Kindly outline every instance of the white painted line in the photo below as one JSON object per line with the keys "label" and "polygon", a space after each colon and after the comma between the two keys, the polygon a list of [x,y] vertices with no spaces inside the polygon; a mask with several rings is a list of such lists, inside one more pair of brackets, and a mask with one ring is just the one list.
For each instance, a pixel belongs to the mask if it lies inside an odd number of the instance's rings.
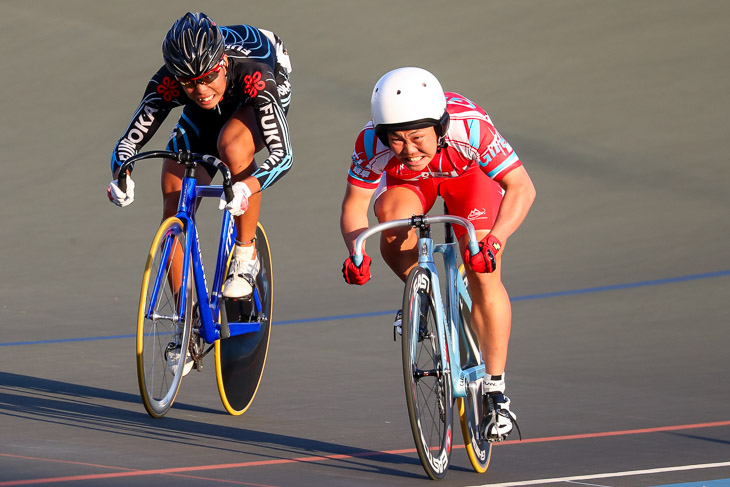
{"label": "white painted line", "polygon": [[493,484],[484,484],[476,487],[510,487],[527,486],[581,480],[586,480],[619,477],[626,477],[661,473],[722,467],[730,467],[730,462],[717,463],[690,465],[640,470],[638,470],[576,476],[557,478],[531,480]]}

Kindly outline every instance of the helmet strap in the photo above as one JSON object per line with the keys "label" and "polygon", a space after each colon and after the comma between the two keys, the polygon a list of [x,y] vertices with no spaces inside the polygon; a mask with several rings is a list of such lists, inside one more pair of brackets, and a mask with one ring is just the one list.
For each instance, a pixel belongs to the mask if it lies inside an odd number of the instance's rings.
{"label": "helmet strap", "polygon": [[447,148],[449,146],[448,145],[445,140],[446,137],[445,134],[438,137],[437,148],[437,153],[440,153],[441,149]]}

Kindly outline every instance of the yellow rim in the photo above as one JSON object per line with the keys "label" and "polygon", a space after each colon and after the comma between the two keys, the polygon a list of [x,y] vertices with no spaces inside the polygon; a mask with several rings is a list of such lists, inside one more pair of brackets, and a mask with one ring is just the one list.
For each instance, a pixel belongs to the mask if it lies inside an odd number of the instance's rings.
{"label": "yellow rim", "polygon": [[146,307],[146,296],[149,285],[149,278],[151,271],[153,262],[159,246],[160,241],[165,235],[168,229],[176,224],[183,228],[184,226],[181,220],[175,217],[170,217],[161,224],[153,239],[147,258],[143,275],[138,309],[137,322],[136,349],[136,356],[138,383],[142,400],[145,407],[149,414],[155,417],[162,417],[154,412],[147,398],[146,385],[144,374],[144,360],[143,356],[144,344],[144,323],[145,325],[144,311]]}
{"label": "yellow rim", "polygon": [[[457,398],[457,405],[462,432],[466,451],[473,468],[476,472],[481,474],[487,472],[491,459],[491,455],[488,455],[488,459],[485,465],[482,465],[477,456],[469,440],[470,436],[468,430],[468,426],[465,413],[465,398]],[[487,448],[491,448],[490,444]]]}
{"label": "yellow rim", "polygon": [[[477,457],[473,447],[470,441],[470,437],[468,428],[468,424],[465,412],[465,398],[457,398],[457,405],[462,432],[466,451],[473,468],[476,472],[481,474],[487,472],[491,458],[490,454],[485,465],[482,464]],[[462,279],[466,278],[464,277],[465,268],[463,262],[459,267],[459,273]],[[491,444],[487,446],[491,449]]]}
{"label": "yellow rim", "polygon": [[[255,398],[262,379],[263,373],[260,374],[254,392],[247,406],[240,410],[235,409],[229,402],[225,392],[225,388],[223,383],[222,368],[220,361],[220,340],[216,340],[214,344],[215,354],[215,364],[216,378],[219,394],[224,407],[229,414],[236,416],[242,415],[250,406]],[[266,233],[262,225],[258,222],[257,227],[264,237],[263,240],[265,242],[269,263],[269,269],[271,270],[270,277],[273,281],[273,271],[271,263],[271,254]],[[268,356],[268,350],[270,341],[271,331],[269,329],[262,368],[262,372],[265,367]],[[273,282],[271,284],[271,293],[269,306],[272,311],[268,316],[269,324],[272,321],[273,307]],[[233,253],[234,252],[230,252],[226,265],[226,273],[232,257]],[[221,320],[219,315],[218,320]]]}

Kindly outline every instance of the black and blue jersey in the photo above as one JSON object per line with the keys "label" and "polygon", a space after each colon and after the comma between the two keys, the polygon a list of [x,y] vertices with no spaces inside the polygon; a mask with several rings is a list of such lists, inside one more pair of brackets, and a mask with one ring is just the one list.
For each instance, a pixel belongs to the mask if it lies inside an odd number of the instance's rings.
{"label": "black and blue jersey", "polygon": [[225,53],[228,57],[228,62],[226,91],[217,107],[211,110],[204,110],[196,105],[185,93],[171,72],[164,65],[153,75],[146,88],[142,100],[126,130],[114,148],[111,160],[111,168],[113,175],[124,160],[136,154],[149,141],[172,110],[177,107],[185,107],[166,148],[176,151],[182,149],[217,155],[217,138],[220,130],[236,109],[244,105],[251,106],[254,110],[262,138],[269,152],[268,158],[260,164],[252,175],[258,179],[262,190],[274,183],[291,168],[293,157],[288,125],[286,117],[291,99],[291,86],[289,80],[291,67],[287,51],[280,39],[271,32],[246,25],[221,27],[225,40]]}

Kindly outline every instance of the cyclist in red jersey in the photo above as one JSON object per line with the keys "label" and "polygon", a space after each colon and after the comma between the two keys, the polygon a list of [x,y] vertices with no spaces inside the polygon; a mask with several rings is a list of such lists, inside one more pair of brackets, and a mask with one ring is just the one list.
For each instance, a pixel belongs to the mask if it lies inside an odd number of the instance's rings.
{"label": "cyclist in red jersey", "polygon": [[[489,441],[501,441],[511,432],[516,417],[505,394],[505,371],[511,324],[511,309],[509,297],[501,281],[501,259],[504,246],[526,217],[536,195],[535,189],[527,172],[511,147],[499,133],[484,110],[458,93],[444,92],[438,80],[428,71],[413,67],[404,67],[386,73],[375,85],[371,100],[371,120],[357,136],[343,202],[340,222],[343,238],[352,256],[355,239],[368,227],[368,210],[372,200],[376,217],[381,222],[408,218],[415,214],[426,214],[433,206],[438,195],[442,197],[449,213],[469,219],[474,224],[479,240],[479,253],[471,255],[466,245],[465,230],[460,226],[454,227],[460,245],[473,302],[471,322],[477,335],[486,366],[484,394],[498,413],[489,420],[486,430]],[[417,262],[417,236],[414,229],[395,228],[382,233],[380,247],[382,258],[403,282]],[[363,262],[357,267],[350,256],[344,261],[342,272],[347,283],[361,285],[369,281],[371,259],[365,252]],[[400,328],[400,311],[394,325]]]}

